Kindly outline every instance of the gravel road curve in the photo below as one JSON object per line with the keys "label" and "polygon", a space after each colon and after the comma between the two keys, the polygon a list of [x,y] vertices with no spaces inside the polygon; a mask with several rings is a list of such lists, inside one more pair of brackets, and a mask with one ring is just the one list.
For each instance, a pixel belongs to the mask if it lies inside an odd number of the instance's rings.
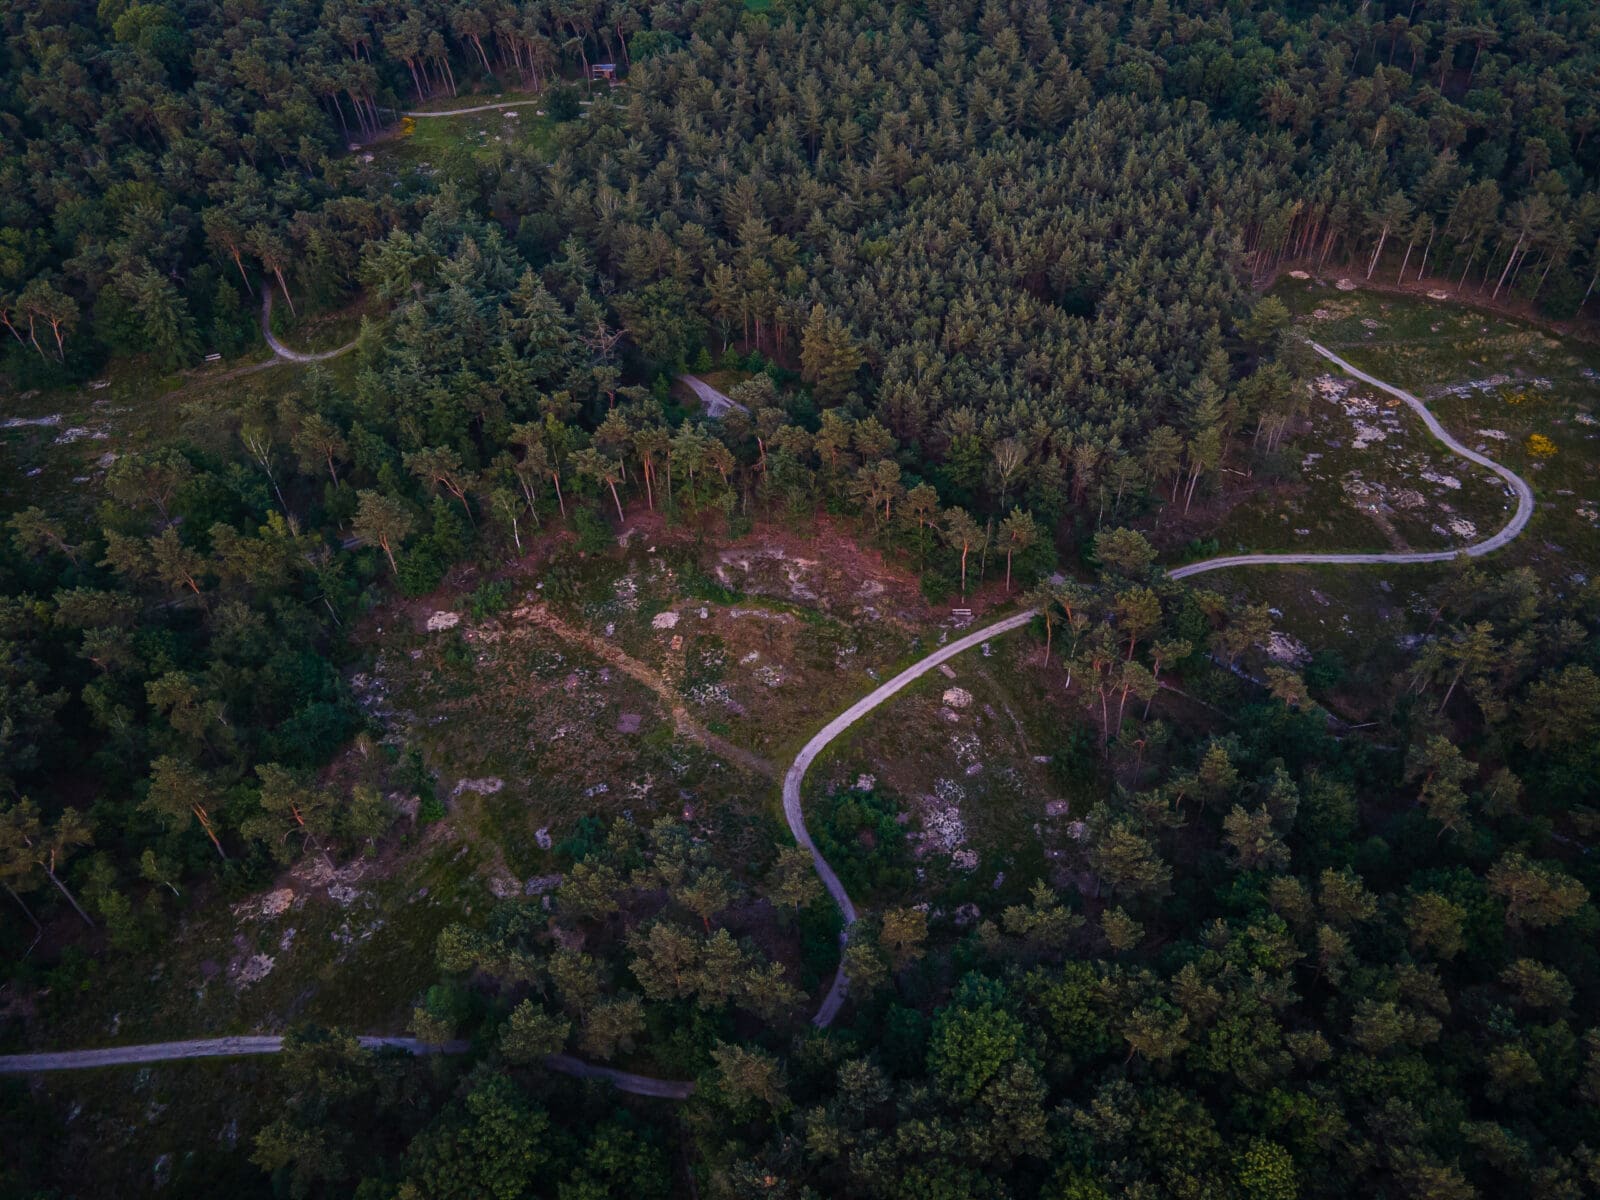
{"label": "gravel road curve", "polygon": [[[941,647],[892,678],[839,714],[805,744],[785,774],[782,793],[785,818],[797,843],[810,852],[823,885],[843,913],[846,927],[841,936],[841,951],[848,936],[849,927],[857,920],[857,911],[834,870],[817,849],[804,821],[801,792],[805,774],[815,757],[851,725],[929,671],[957,655],[989,639],[1027,624],[1036,614],[1031,610],[1005,618]],[[848,981],[842,962],[812,1022],[822,1029],[831,1024],[845,1000]]]}
{"label": "gravel road curve", "polygon": [[270,321],[273,304],[273,291],[263,280],[262,289],[261,330],[266,343],[280,360],[300,364],[316,363],[338,357],[354,349],[357,342],[353,341],[332,350],[312,353],[305,353],[292,350],[281,343],[271,330]]}

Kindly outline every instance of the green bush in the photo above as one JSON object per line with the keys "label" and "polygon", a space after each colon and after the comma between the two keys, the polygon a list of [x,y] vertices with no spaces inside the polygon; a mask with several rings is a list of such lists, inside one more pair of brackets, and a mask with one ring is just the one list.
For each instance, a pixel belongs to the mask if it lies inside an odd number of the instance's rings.
{"label": "green bush", "polygon": [[562,84],[550,89],[546,98],[546,108],[551,119],[556,122],[567,122],[579,117],[582,110],[580,94],[574,86]]}
{"label": "green bush", "polygon": [[571,524],[577,536],[577,549],[588,554],[602,554],[614,544],[615,538],[609,526],[593,506],[575,507],[571,515]]}
{"label": "green bush", "polygon": [[947,602],[956,590],[957,581],[949,575],[936,568],[928,568],[923,573],[919,582],[919,588],[924,599],[931,605],[941,605]]}
{"label": "green bush", "polygon": [[475,620],[482,620],[504,611],[509,607],[512,597],[512,586],[508,580],[493,580],[482,583],[470,594],[467,605],[470,616]]}

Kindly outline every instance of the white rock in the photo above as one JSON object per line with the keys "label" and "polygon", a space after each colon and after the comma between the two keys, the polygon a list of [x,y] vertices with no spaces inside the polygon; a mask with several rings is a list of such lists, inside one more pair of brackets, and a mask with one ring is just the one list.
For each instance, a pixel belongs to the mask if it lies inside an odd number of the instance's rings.
{"label": "white rock", "polygon": [[239,969],[236,978],[237,986],[242,988],[262,980],[272,972],[275,962],[273,957],[263,954],[256,954],[244,962]]}
{"label": "white rock", "polygon": [[970,692],[962,688],[954,687],[946,690],[942,697],[943,703],[947,706],[954,709],[963,709],[968,707],[972,704],[973,698]]}
{"label": "white rock", "polygon": [[675,628],[679,619],[679,614],[673,611],[664,611],[655,615],[652,620],[652,628],[656,630],[669,630]]}
{"label": "white rock", "polygon": [[461,614],[448,611],[436,611],[428,617],[426,624],[427,631],[432,632],[446,631],[457,627],[461,620]]}

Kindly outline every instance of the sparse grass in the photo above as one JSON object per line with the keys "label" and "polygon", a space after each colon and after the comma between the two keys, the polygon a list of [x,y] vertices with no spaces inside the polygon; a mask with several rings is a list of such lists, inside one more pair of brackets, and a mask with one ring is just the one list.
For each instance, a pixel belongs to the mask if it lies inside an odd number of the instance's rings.
{"label": "sparse grass", "polygon": [[253,1131],[272,1118],[285,1095],[277,1065],[269,1057],[187,1061],[38,1076],[36,1101],[54,1110],[64,1134],[54,1156],[63,1195],[212,1195],[267,1200],[274,1195],[271,1178],[248,1160],[254,1151]]}
{"label": "sparse grass", "polygon": [[[363,1033],[402,1032],[414,997],[437,977],[433,945],[442,927],[492,903],[481,853],[467,841],[433,838],[383,864],[372,864],[358,877],[347,871],[333,893],[296,872],[274,886],[294,890],[293,905],[276,917],[241,911],[215,895],[188,914],[147,953],[113,952],[90,963],[77,988],[53,997],[41,1027],[49,1032],[49,1047],[72,1048],[252,1032],[279,1032],[300,1021],[341,1026]],[[257,982],[243,985],[232,977],[240,964],[256,954],[273,959],[271,971]]]}
{"label": "sparse grass", "polygon": [[[978,648],[949,662],[955,678],[933,670],[867,716],[833,744],[807,775],[807,809],[820,805],[828,794],[854,787],[860,776],[873,776],[878,789],[901,798],[910,814],[908,828],[915,834],[940,822],[940,813],[956,810],[966,833],[959,846],[929,846],[917,856],[918,882],[900,903],[928,900],[940,906],[975,901],[988,915],[1022,899],[1030,881],[1049,875],[1046,851],[1054,848],[1067,819],[1046,817],[1046,802],[1065,799],[1076,818],[1091,798],[1055,781],[1050,761],[1063,727],[1058,706],[1040,703],[1040,692],[1050,684],[1028,665],[1039,653],[1030,635],[1014,631],[989,643],[990,656]],[[956,687],[970,693],[973,702],[962,709],[944,705],[943,695]]]}
{"label": "sparse grass", "polygon": [[[1534,487],[1538,507],[1526,533],[1495,557],[1502,566],[1530,566],[1547,580],[1564,580],[1574,574],[1592,574],[1600,557],[1600,426],[1587,423],[1600,420],[1600,348],[1557,338],[1533,326],[1460,306],[1358,292],[1346,293],[1290,281],[1277,292],[1295,311],[1312,315],[1305,326],[1312,335],[1369,372],[1415,391],[1459,438],[1525,476]],[[1534,433],[1551,440],[1555,453],[1542,457],[1529,453],[1528,440]],[[1376,330],[1362,323],[1376,320]]]}

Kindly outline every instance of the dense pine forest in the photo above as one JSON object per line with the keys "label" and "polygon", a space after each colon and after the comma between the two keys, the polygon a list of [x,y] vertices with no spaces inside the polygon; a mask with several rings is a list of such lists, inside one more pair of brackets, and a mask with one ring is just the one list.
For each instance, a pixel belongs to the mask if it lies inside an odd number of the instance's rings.
{"label": "dense pine forest", "polygon": [[[212,354],[251,370],[266,298],[280,320],[362,306],[356,345],[221,414],[108,456],[104,478],[69,502],[16,489],[0,535],[0,1050],[34,1048],[105,963],[146,960],[200,915],[265,889],[291,863],[379,860],[450,817],[423,755],[394,741],[352,688],[357,631],[467,578],[475,617],[508,610],[515,564],[534,561],[545,600],[574,609],[630,518],[698,550],[763,529],[837,528],[913,577],[930,605],[1023,598],[1042,613],[1017,660],[1070,699],[1052,770],[1084,795],[1073,888],[1013,878],[1012,891],[917,904],[904,825],[884,795],[833,798],[817,837],[867,904],[845,951],[850,1009],[831,1030],[807,1024],[838,960],[839,916],[776,823],[734,854],[672,818],[604,821],[578,810],[554,838],[563,883],[443,928],[410,1032],[473,1047],[453,1068],[360,1049],[348,1031],[293,1027],[268,1089],[276,1100],[231,1158],[184,1163],[164,1195],[610,1197],[1418,1198],[1600,1196],[1600,964],[1592,846],[1600,803],[1600,568],[1562,580],[1462,561],[1430,584],[1423,634],[1367,729],[1323,709],[1341,664],[1267,665],[1268,608],[1162,574],[1233,480],[1280,477],[1319,362],[1268,285],[1291,270],[1422,292],[1584,333],[1600,304],[1600,8],[1580,0],[1138,0],[887,3],[361,3],[356,0],[21,0],[0,15],[0,422],[21,396],[67,394],[125,366],[184,380]],[[513,92],[539,98],[550,134],[397,172],[385,157],[422,110]],[[26,1083],[0,1086],[0,1198],[86,1194],[50,1149],[70,1131]],[[558,1052],[695,1082],[692,1100],[631,1102],[543,1069]],[[675,375],[737,372],[722,420],[686,406]],[[1207,701],[1209,729],[1149,719],[1164,679]],[[726,924],[759,911],[799,967]],[[732,596],[685,564],[701,595]]]}

